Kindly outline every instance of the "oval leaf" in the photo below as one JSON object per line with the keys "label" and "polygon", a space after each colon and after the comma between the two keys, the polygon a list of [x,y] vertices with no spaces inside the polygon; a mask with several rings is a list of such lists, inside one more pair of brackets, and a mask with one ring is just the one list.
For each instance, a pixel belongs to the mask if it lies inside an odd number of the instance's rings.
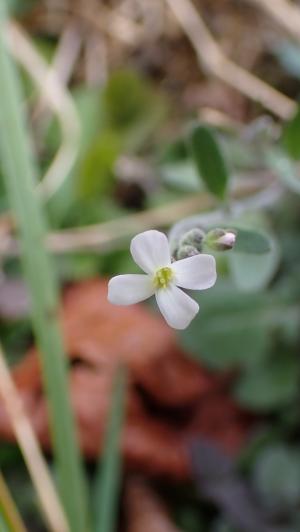
{"label": "oval leaf", "polygon": [[268,253],[271,249],[271,244],[269,238],[265,234],[252,230],[231,227],[237,231],[237,235],[235,244],[233,250],[235,252],[244,253],[259,254],[263,254]]}
{"label": "oval leaf", "polygon": [[200,175],[210,192],[220,199],[224,199],[229,179],[229,175],[221,150],[213,132],[208,126],[198,125],[192,129],[188,140],[192,158]]}
{"label": "oval leaf", "polygon": [[229,253],[228,258],[229,269],[236,286],[241,290],[247,292],[259,291],[263,288],[266,287],[273,277],[278,267],[280,259],[280,253],[278,245],[274,237],[270,242],[271,246],[269,252],[265,254],[254,254],[244,252],[234,253]]}
{"label": "oval leaf", "polygon": [[239,292],[228,279],[220,279],[212,291],[203,291],[200,296],[195,294],[195,298],[199,301],[202,307],[200,313],[193,321],[187,330],[180,332],[181,343],[184,348],[193,358],[198,359],[207,366],[216,369],[226,369],[235,368],[248,363],[249,360],[254,361],[262,360],[269,349],[270,341],[270,329],[267,319],[270,315],[268,302],[265,294],[247,294]]}
{"label": "oval leaf", "polygon": [[300,109],[299,107],[294,117],[285,126],[283,130],[282,139],[282,143],[287,152],[289,156],[296,160],[300,160],[300,144],[299,140],[300,136]]}

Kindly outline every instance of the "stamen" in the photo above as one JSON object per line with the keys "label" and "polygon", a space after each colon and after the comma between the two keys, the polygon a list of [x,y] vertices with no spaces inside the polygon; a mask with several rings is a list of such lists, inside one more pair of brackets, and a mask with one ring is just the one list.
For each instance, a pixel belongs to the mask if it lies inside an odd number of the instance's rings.
{"label": "stamen", "polygon": [[173,278],[174,275],[172,269],[169,267],[165,267],[158,269],[154,277],[153,281],[155,288],[159,289],[163,288],[167,288]]}

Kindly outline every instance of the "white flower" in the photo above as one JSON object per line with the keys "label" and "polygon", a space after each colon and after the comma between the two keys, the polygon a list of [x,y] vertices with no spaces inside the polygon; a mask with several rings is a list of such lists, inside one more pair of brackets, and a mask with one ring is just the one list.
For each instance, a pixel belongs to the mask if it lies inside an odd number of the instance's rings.
{"label": "white flower", "polygon": [[203,254],[193,256],[171,263],[169,243],[165,234],[155,230],[150,230],[139,234],[132,239],[130,249],[133,259],[146,274],[136,274],[120,275],[112,278],[108,285],[108,300],[112,303],[118,305],[128,305],[142,301],[155,294],[158,307],[169,325],[176,329],[185,329],[199,311],[199,305],[179,288],[202,290],[212,287],[216,280],[216,268],[214,256]]}

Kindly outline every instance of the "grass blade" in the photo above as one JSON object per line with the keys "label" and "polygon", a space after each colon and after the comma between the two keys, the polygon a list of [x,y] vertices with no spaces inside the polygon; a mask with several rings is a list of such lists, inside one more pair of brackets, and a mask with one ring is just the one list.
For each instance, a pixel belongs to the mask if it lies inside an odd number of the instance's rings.
{"label": "grass blade", "polygon": [[114,383],[113,390],[111,410],[106,433],[106,437],[103,456],[99,464],[95,483],[94,498],[95,532],[113,532],[115,528],[116,518],[116,506],[119,488],[121,468],[120,439],[124,416],[127,384],[127,374],[125,368],[121,367],[117,372]]}
{"label": "grass blade", "polygon": [[8,488],[4,479],[0,471],[0,530],[7,530],[10,532],[27,532],[24,524]]}
{"label": "grass blade", "polygon": [[61,494],[72,532],[86,532],[85,489],[82,470],[68,393],[68,386],[66,364],[58,322],[57,286],[49,258],[45,251],[44,243],[46,227],[34,190],[35,169],[28,141],[28,133],[22,113],[22,102],[20,86],[15,69],[7,53],[4,40],[7,17],[5,1],[0,0],[0,122],[1,126],[0,143],[0,155],[2,155],[4,176],[8,194],[17,219],[21,234],[24,268],[31,294],[33,323],[40,349],[43,373],[49,408],[54,447]]}
{"label": "grass blade", "polygon": [[11,528],[10,528],[8,523],[7,522],[3,513],[2,508],[0,508],[0,531],[3,532],[12,532]]}

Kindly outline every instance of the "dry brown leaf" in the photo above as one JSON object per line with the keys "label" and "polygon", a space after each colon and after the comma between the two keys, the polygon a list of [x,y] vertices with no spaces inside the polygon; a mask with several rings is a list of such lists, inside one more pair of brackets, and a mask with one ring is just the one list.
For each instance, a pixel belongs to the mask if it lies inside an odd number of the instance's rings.
{"label": "dry brown leaf", "polygon": [[[126,467],[152,475],[163,475],[175,478],[186,478],[189,474],[189,462],[186,441],[201,434],[210,436],[232,451],[236,451],[242,444],[247,434],[249,424],[248,419],[230,400],[224,389],[227,379],[213,376],[193,361],[186,358],[177,346],[174,333],[161,318],[142,305],[135,305],[127,308],[113,306],[107,302],[107,281],[93,280],[79,283],[66,290],[61,316],[67,352],[70,360],[70,382],[71,398],[78,425],[81,446],[87,458],[96,458],[102,443],[110,404],[113,377],[120,362],[128,367],[130,375],[130,384],[127,402],[127,417],[122,439]],[[13,373],[15,381],[22,395],[30,418],[43,445],[50,450],[46,403],[44,397],[36,349],[32,349],[15,368]],[[0,403],[0,438],[14,439],[5,411]]]}

